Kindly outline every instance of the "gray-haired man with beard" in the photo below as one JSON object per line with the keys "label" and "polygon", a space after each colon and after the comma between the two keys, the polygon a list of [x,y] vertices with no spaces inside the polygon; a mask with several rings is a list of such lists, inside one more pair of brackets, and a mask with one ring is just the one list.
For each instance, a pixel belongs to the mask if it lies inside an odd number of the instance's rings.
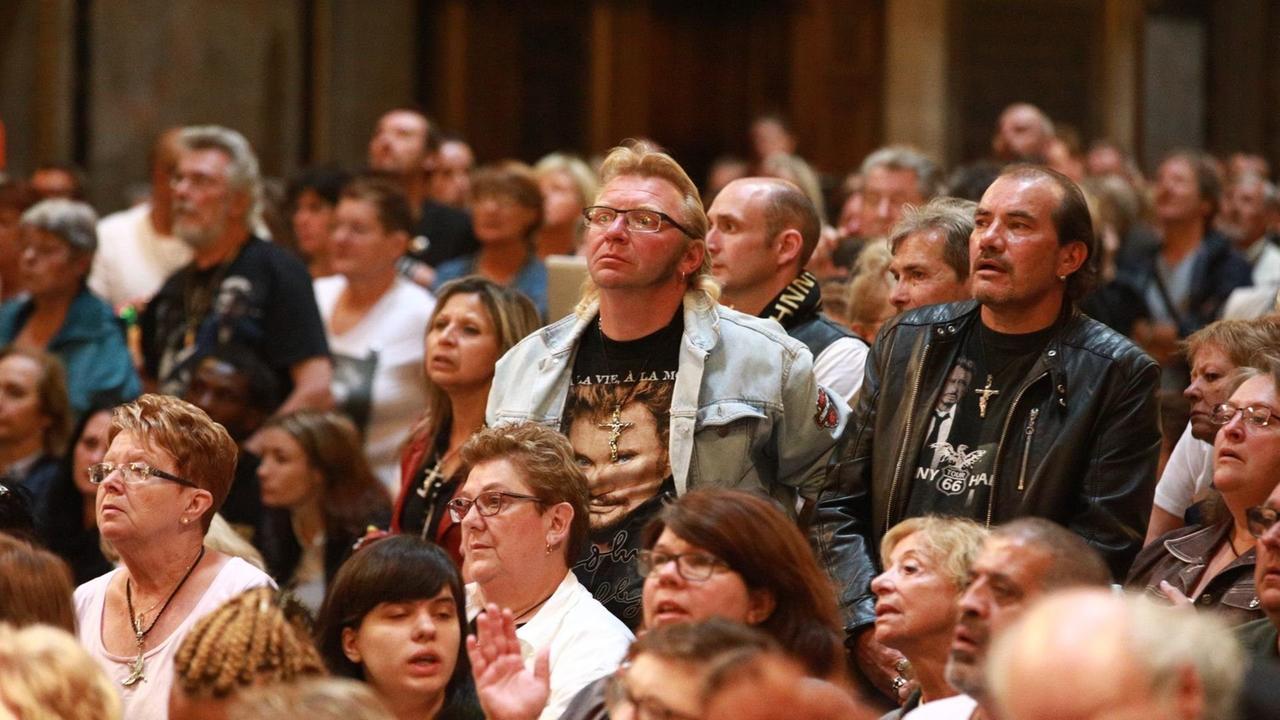
{"label": "gray-haired man with beard", "polygon": [[249,349],[276,374],[289,393],[277,412],[329,407],[332,369],[323,327],[306,267],[285,249],[252,235],[260,211],[261,189],[257,158],[246,139],[237,132],[218,126],[185,127],[178,137],[179,151],[173,178],[173,234],[192,247],[194,260],[168,278],[147,307],[141,319],[146,382],[165,394],[182,396],[199,361],[221,345],[236,344]]}

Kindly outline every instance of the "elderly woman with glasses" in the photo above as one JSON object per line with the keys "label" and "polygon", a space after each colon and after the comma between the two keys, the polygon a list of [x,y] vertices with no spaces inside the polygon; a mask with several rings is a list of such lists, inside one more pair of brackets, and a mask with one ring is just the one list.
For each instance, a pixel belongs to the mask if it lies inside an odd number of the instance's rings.
{"label": "elderly woman with glasses", "polygon": [[88,290],[86,280],[97,248],[96,213],[85,203],[53,198],[34,205],[21,218],[19,248],[19,269],[26,295],[0,305],[0,345],[14,344],[26,348],[45,350],[56,356],[65,366],[70,403],[77,416],[88,409],[91,398],[102,392],[130,400],[141,392],[141,386],[125,341],[125,336],[110,307]]}
{"label": "elderly woman with glasses", "polygon": [[[770,499],[744,491],[710,488],[690,491],[666,507],[646,526],[637,562],[643,580],[643,624],[647,631],[717,618],[753,626],[774,640],[783,652],[802,665],[807,675],[840,683],[844,682],[843,634],[830,581],[818,565],[802,533]],[[472,657],[480,700],[492,716],[534,718],[539,698],[537,677],[503,660],[503,655],[519,654],[519,645],[496,624],[479,622]],[[607,698],[607,678],[590,684],[573,701],[561,719],[602,718]]]}
{"label": "elderly woman with glasses", "polygon": [[176,651],[194,624],[226,600],[249,588],[272,584],[268,576],[246,562],[204,547],[205,534],[232,481],[237,447],[226,431],[198,408],[170,396],[146,395],[114,410],[104,460],[89,468],[90,481],[98,486],[96,508],[99,533],[118,552],[122,567],[80,586],[74,594],[80,641],[120,691],[127,717],[166,718]]}
{"label": "elderly woman with glasses", "polygon": [[[511,641],[530,650],[528,662],[549,684],[549,696],[538,716],[547,720],[560,717],[571,698],[588,683],[616,670],[634,636],[584,588],[569,567],[583,554],[588,535],[586,478],[576,464],[572,448],[565,437],[539,424],[524,422],[480,431],[463,446],[461,457],[470,471],[463,486],[447,505],[454,521],[462,525],[463,576],[468,579],[468,617],[485,612],[478,624],[494,624],[512,631]],[[481,648],[481,662],[494,648]]]}
{"label": "elderly woman with glasses", "polygon": [[1262,505],[1276,487],[1280,473],[1280,360],[1268,358],[1268,372],[1246,367],[1239,372],[1242,381],[1227,401],[1216,406],[1211,419],[1218,428],[1214,441],[1213,484],[1221,496],[1221,510],[1206,514],[1206,523],[1171,531],[1146,547],[1135,560],[1126,585],[1173,602],[1214,609],[1231,624],[1240,624],[1263,617],[1254,581],[1256,537],[1250,528],[1249,509]]}

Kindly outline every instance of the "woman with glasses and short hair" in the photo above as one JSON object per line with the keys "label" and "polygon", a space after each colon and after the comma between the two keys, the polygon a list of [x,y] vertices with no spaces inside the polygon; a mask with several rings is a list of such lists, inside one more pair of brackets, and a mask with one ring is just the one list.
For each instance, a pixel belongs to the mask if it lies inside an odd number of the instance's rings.
{"label": "woman with glasses and short hair", "polygon": [[1240,624],[1263,617],[1254,580],[1256,536],[1250,530],[1248,509],[1262,505],[1280,480],[1280,359],[1267,357],[1268,371],[1242,367],[1229,400],[1216,406],[1210,419],[1219,428],[1214,439],[1213,484],[1221,497],[1221,507],[1207,513],[1205,523],[1168,532],[1144,548],[1135,561],[1125,586],[1180,604],[1216,610],[1229,624]]}
{"label": "woman with glasses and short hair", "polygon": [[583,554],[588,535],[586,479],[576,463],[571,445],[564,436],[536,423],[522,422],[479,431],[462,448],[463,463],[470,468],[466,481],[448,505],[453,520],[462,526],[463,575],[472,582],[468,587],[468,615],[473,618],[483,609],[485,614],[478,624],[496,623],[510,631],[512,640],[532,651],[527,663],[550,684],[538,717],[547,720],[559,718],[573,696],[587,684],[616,670],[634,636],[583,587],[569,567]]}
{"label": "woman with glasses and short hair", "polygon": [[173,397],[150,394],[115,409],[108,435],[109,446],[102,462],[89,467],[90,480],[98,486],[96,506],[99,532],[119,554],[122,567],[80,586],[74,594],[80,641],[121,693],[126,717],[166,718],[176,650],[194,623],[231,597],[251,587],[272,584],[268,576],[246,562],[205,548],[204,538],[215,512],[225,499],[233,477],[237,446],[225,430],[197,408]]}
{"label": "woman with glasses and short hair", "polygon": [[[830,581],[817,563],[802,533],[769,498],[739,490],[707,488],[690,491],[665,507],[645,529],[638,562],[644,579],[643,602],[644,627],[648,630],[720,618],[756,627],[775,640],[785,653],[799,662],[808,675],[845,684],[843,634]],[[518,646],[500,628],[478,623],[476,648],[471,655],[482,705],[497,696],[511,704],[537,703],[536,678],[526,673],[522,676],[500,660],[503,652],[518,652]],[[604,678],[587,686],[571,703],[562,718],[568,720],[604,717],[608,682]],[[504,717],[533,717],[525,707]]]}

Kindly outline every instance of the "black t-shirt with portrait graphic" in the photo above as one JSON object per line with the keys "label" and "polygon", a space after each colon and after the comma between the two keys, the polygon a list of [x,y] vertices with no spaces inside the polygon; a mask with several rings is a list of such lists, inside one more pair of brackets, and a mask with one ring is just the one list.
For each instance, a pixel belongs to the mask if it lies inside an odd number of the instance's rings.
{"label": "black t-shirt with portrait graphic", "polygon": [[636,567],[636,556],[641,547],[640,530],[661,507],[663,498],[675,495],[668,454],[669,414],[683,332],[683,315],[678,310],[670,322],[658,331],[634,341],[618,342],[606,338],[596,322],[581,336],[561,428],[573,446],[576,459],[591,485],[591,545],[572,569],[597,600],[633,630],[640,623],[642,582]]}
{"label": "black t-shirt with portrait graphic", "polygon": [[[941,392],[935,402],[916,461],[907,504],[907,517],[935,514],[985,519],[998,443],[1015,396],[1042,351],[1056,331],[1056,325],[1030,334],[1009,335],[991,330],[978,321],[968,332]],[[986,395],[986,412],[982,412],[982,397]]]}

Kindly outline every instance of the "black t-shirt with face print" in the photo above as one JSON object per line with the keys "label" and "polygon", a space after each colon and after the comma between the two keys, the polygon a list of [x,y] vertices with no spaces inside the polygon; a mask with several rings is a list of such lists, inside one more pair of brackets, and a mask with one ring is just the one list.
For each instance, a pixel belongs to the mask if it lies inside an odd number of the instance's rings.
{"label": "black t-shirt with face print", "polygon": [[669,414],[683,332],[683,316],[678,310],[670,322],[658,331],[635,341],[617,342],[605,337],[597,322],[585,332],[578,346],[562,427],[573,447],[576,461],[588,479],[591,495],[590,507],[591,547],[573,568],[578,578],[601,603],[632,629],[639,624],[642,583],[635,566],[644,524],[661,508],[663,498],[675,495],[668,454]]}
{"label": "black t-shirt with face print", "polygon": [[978,322],[968,333],[930,414],[915,465],[907,507],[907,517],[929,514],[985,518],[994,465],[1001,433],[1015,397],[1039,355],[1056,331],[1055,326],[1029,334],[1012,335],[995,332]]}

